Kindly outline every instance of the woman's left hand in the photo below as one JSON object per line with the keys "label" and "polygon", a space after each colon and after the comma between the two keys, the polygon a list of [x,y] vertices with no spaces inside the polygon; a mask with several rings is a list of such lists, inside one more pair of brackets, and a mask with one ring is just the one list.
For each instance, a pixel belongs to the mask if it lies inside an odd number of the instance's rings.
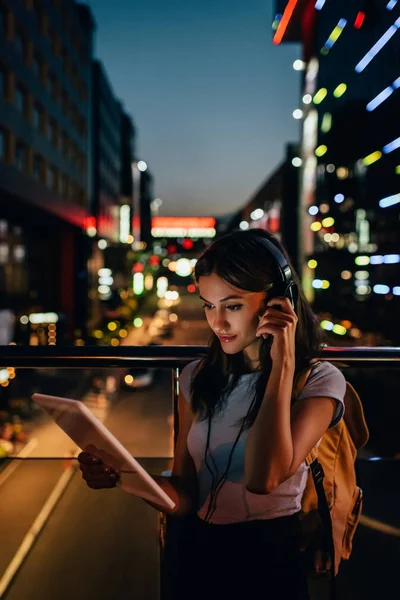
{"label": "woman's left hand", "polygon": [[271,358],[274,364],[294,363],[295,359],[295,335],[298,318],[288,298],[281,297],[277,297],[270,300],[267,304],[267,309],[260,319],[256,334],[259,337],[268,334],[273,336],[273,342],[271,348]]}

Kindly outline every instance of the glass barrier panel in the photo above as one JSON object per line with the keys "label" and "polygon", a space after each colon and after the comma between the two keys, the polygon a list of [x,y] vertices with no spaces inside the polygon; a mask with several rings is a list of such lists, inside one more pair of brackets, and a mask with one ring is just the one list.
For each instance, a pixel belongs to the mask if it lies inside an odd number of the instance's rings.
{"label": "glass barrier panel", "polygon": [[[164,600],[174,597],[175,576],[179,578],[179,540],[185,523],[170,517],[166,518],[144,501],[119,489],[91,490],[82,479],[76,458],[79,449],[55,423],[52,418],[31,400],[33,392],[76,399],[83,402],[110,430],[149,473],[160,474],[172,468],[174,415],[172,384],[174,371],[170,362],[166,368],[88,369],[33,369],[19,368],[9,371],[9,384],[0,388],[0,487],[1,495],[0,528],[3,542],[0,546],[0,596],[8,600],[101,599],[113,597]],[[398,389],[398,368],[374,368],[372,364],[367,368],[345,367],[342,371],[360,395],[370,433],[369,443],[358,453],[357,473],[364,495],[363,515],[355,536],[351,560],[343,561],[338,580],[339,600],[353,598],[389,597],[389,592],[397,583],[397,567],[400,554],[400,408]],[[328,581],[312,580],[309,585],[313,600],[326,598]]]}

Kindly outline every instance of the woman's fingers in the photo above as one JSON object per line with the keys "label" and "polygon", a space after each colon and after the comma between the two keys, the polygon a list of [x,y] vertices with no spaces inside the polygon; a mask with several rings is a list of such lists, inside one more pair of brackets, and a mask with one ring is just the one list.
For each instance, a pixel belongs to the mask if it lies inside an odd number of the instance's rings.
{"label": "woman's fingers", "polygon": [[98,489],[111,488],[115,487],[117,482],[120,478],[120,474],[112,467],[107,465],[99,458],[89,452],[84,451],[78,455],[79,467],[82,473],[82,477],[90,489]]}
{"label": "woman's fingers", "polygon": [[86,482],[88,486],[94,489],[109,488],[115,487],[116,484],[120,477],[117,473],[101,474],[97,474],[89,473],[82,471],[82,477]]}
{"label": "woman's fingers", "polygon": [[296,314],[291,303],[289,299],[284,297],[275,297],[270,300],[267,304],[268,307],[272,307],[275,306],[279,307],[280,310],[286,314],[290,314],[291,315],[296,316]]}
{"label": "woman's fingers", "polygon": [[289,325],[286,321],[272,317],[267,317],[269,318],[259,323],[256,334],[258,336],[269,333],[269,334],[276,335],[283,332]]}
{"label": "woman's fingers", "polygon": [[83,464],[84,465],[91,465],[101,463],[100,459],[96,456],[90,453],[86,452],[81,452],[78,456],[77,458],[79,463]]}
{"label": "woman's fingers", "polygon": [[85,480],[89,488],[94,489],[107,489],[114,488],[116,485],[117,480],[116,479],[112,480],[104,480],[104,478],[92,478],[88,480]]}
{"label": "woman's fingers", "polygon": [[79,468],[83,472],[90,473],[94,475],[111,473],[115,471],[112,468],[108,467],[102,463],[100,464],[95,464],[87,465],[81,464]]}

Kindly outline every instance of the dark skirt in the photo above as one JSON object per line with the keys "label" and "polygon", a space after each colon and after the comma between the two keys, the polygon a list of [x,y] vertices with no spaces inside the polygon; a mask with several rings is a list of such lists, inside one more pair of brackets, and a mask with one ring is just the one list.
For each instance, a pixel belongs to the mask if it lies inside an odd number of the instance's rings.
{"label": "dark skirt", "polygon": [[266,520],[260,520],[223,525],[207,524],[197,516],[187,522],[175,565],[178,575],[174,583],[172,597],[176,600],[250,600],[254,599],[267,600],[276,598],[282,600],[308,600],[307,579],[302,554],[300,550],[300,526],[298,515]]}

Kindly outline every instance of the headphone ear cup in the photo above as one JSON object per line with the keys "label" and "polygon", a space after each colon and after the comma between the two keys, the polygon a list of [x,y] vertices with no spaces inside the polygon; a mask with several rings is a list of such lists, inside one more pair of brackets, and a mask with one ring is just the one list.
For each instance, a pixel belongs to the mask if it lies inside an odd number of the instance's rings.
{"label": "headphone ear cup", "polygon": [[285,297],[287,297],[290,301],[294,310],[296,311],[298,295],[298,288],[297,284],[293,281],[288,284],[288,285],[285,292]]}

